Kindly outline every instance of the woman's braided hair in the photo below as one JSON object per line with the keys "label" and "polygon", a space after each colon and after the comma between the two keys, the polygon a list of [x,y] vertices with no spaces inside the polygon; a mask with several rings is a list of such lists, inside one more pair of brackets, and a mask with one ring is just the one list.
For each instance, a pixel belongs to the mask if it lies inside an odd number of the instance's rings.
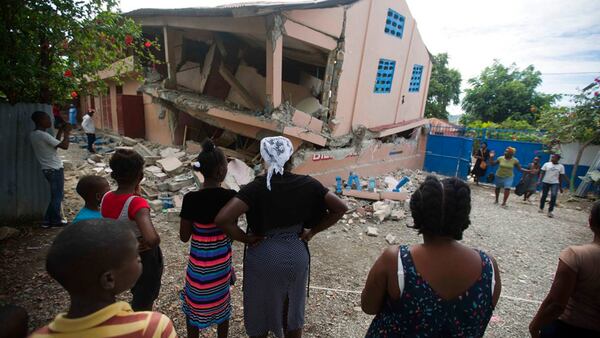
{"label": "woman's braided hair", "polygon": [[471,194],[469,186],[464,182],[456,178],[446,178],[441,181],[433,176],[428,176],[426,179],[412,195],[410,201],[410,206],[411,212],[414,222],[413,228],[418,230],[419,234],[423,234],[442,237],[450,237],[456,240],[462,240],[463,231],[467,229],[471,222],[469,217],[471,208]]}
{"label": "woman's braided hair", "polygon": [[212,140],[207,139],[202,142],[202,149],[201,153],[197,156],[197,161],[199,164],[199,168],[195,169],[201,172],[203,176],[218,179],[218,173],[221,166],[227,165],[227,160],[222,150],[215,146]]}

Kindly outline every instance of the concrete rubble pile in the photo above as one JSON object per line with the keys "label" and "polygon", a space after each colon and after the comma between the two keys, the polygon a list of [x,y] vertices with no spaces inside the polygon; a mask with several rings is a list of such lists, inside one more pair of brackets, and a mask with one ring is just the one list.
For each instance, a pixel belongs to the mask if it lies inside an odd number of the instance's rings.
{"label": "concrete rubble pile", "polygon": [[[84,164],[77,167],[69,161],[65,161],[65,170],[76,172],[76,175],[67,175],[67,179],[74,187],[81,176],[98,175],[106,177],[114,188],[114,181],[110,178],[111,170],[108,164],[111,155],[117,149],[132,149],[145,158],[144,178],[141,184],[141,193],[149,202],[154,212],[165,212],[168,221],[177,221],[184,195],[188,192],[196,190],[202,186],[204,179],[201,173],[192,170],[192,165],[202,148],[197,142],[187,141],[184,149],[177,147],[166,147],[141,140],[109,135],[103,137],[109,140],[103,147],[103,153],[90,155]],[[348,178],[341,181],[342,192],[338,193],[349,204],[350,211],[343,218],[341,222],[344,231],[355,225],[364,226],[364,232],[369,236],[379,236],[378,229],[374,226],[366,229],[366,223],[374,225],[387,221],[404,222],[409,214],[407,201],[418,186],[426,178],[426,173],[419,170],[402,169],[395,172],[376,177],[357,177],[348,190]],[[255,159],[244,157],[230,149],[222,148],[228,159],[228,174],[223,184],[227,188],[237,190],[254,179],[256,170],[246,164],[256,164]],[[394,243],[395,237],[388,234],[385,238],[387,242]],[[398,190],[398,183],[404,180],[403,184]],[[332,186],[330,191],[336,191],[338,187]],[[360,192],[356,184],[357,180],[360,187]],[[69,215],[76,211],[70,210]],[[77,196],[72,197],[77,200]]]}
{"label": "concrete rubble pile", "polygon": [[[356,191],[356,185],[352,185],[353,189],[347,190],[347,180],[342,181],[342,190],[343,198],[349,207],[348,213],[344,216],[340,222],[343,232],[347,232],[351,231],[353,227],[360,227],[360,232],[372,237],[377,237],[380,235],[379,230],[376,225],[388,221],[403,223],[410,222],[410,215],[409,202],[410,196],[425,179],[427,174],[419,170],[414,170],[402,169],[390,174],[372,178],[361,177],[359,180],[361,187],[361,191],[356,192],[365,194],[355,194],[359,197],[350,196],[349,191]],[[409,179],[398,191],[402,195],[387,195],[393,197],[398,197],[398,200],[379,198],[383,195],[377,198],[371,198],[371,194],[376,194],[384,192],[392,192],[403,178]],[[391,245],[397,243],[396,237],[391,234],[386,234],[385,241]],[[375,180],[375,185],[374,189],[370,189],[369,182]]]}
{"label": "concrete rubble pile", "polygon": [[[151,143],[144,140],[108,135],[104,136],[113,140],[112,147],[108,147],[103,154],[91,154],[81,166],[75,167],[71,161],[65,161],[65,171],[74,171],[76,175],[68,175],[67,179],[73,186],[82,177],[88,175],[96,175],[103,176],[111,183],[111,187],[115,189],[115,183],[110,176],[112,171],[109,166],[109,159],[116,149],[129,149],[135,151],[145,158],[144,177],[140,185],[142,196],[147,199],[153,212],[162,212],[166,215],[167,221],[179,221],[179,213],[184,196],[187,192],[198,190],[205,180],[201,173],[192,170],[192,163],[195,162],[201,147],[191,147],[185,150],[175,147],[166,147]],[[227,156],[228,160],[228,173],[223,186],[237,191],[242,186],[253,180],[255,176],[254,170],[241,160]],[[74,210],[69,210],[68,214],[73,214]]]}

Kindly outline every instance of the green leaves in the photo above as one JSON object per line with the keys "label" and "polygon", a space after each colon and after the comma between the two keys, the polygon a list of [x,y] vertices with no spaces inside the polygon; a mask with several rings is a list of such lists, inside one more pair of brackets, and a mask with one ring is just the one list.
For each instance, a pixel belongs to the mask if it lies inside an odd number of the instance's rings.
{"label": "green leaves", "polygon": [[588,93],[583,92],[573,96],[574,108],[569,108],[561,107],[557,108],[553,107],[546,107],[541,114],[539,121],[540,127],[547,131],[549,135],[548,142],[552,139],[556,139],[563,143],[577,142],[584,143],[590,141],[594,143],[600,142],[600,97],[592,95]]}
{"label": "green leaves", "polygon": [[509,118],[516,120],[524,120],[531,124],[535,123],[539,114],[538,107],[549,105],[560,97],[556,95],[549,95],[538,92],[536,88],[541,84],[541,73],[531,65],[520,71],[514,64],[509,67],[504,66],[496,60],[491,66],[485,68],[478,77],[469,80],[470,88],[466,90],[462,105],[466,115],[463,119],[466,123],[477,120],[497,122],[502,122]]}
{"label": "green leaves", "polygon": [[427,101],[425,109],[425,116],[443,119],[447,119],[449,114],[447,110],[448,105],[453,103],[458,104],[460,100],[459,95],[460,95],[461,75],[458,70],[454,69],[448,68],[448,57],[447,53],[441,53],[434,56],[432,60],[433,65],[429,88]]}
{"label": "green leaves", "polygon": [[[70,92],[76,91],[83,95],[97,86],[88,85],[89,79],[98,79],[97,73],[107,68],[116,61],[134,55],[136,62],[136,71],[141,72],[141,67],[156,61],[151,52],[159,48],[158,43],[153,40],[150,48],[144,46],[144,39],[139,25],[117,12],[118,1],[110,0],[90,0],[84,1],[62,0],[7,0],[0,14],[0,43],[4,46],[0,50],[0,61],[3,65],[0,69],[0,98],[4,97],[11,102],[53,102],[70,100]],[[125,41],[126,36],[130,36],[133,42],[127,46]],[[122,75],[118,69],[116,75]]]}

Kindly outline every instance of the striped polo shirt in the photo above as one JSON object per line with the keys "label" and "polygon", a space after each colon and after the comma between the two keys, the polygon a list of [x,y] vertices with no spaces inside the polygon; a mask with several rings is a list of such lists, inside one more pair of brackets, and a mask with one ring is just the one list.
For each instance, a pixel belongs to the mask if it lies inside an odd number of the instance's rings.
{"label": "striped polo shirt", "polygon": [[128,303],[122,302],[117,302],[85,317],[74,319],[65,318],[65,314],[60,314],[48,325],[34,332],[30,337],[35,338],[98,338],[102,337],[121,338],[136,338],[140,337],[149,338],[176,338],[177,336],[171,321],[167,316],[157,312],[134,312]]}

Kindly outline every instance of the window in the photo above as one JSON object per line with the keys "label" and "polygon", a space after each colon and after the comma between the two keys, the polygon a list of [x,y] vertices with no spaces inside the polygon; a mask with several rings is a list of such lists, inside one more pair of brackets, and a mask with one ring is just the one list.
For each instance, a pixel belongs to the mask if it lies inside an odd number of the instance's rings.
{"label": "window", "polygon": [[423,70],[423,65],[414,65],[413,68],[412,74],[409,85],[409,92],[419,92]]}
{"label": "window", "polygon": [[400,14],[392,9],[388,9],[385,28],[385,33],[401,38],[403,37],[403,34],[405,22],[405,17]]}
{"label": "window", "polygon": [[116,93],[117,95],[122,94],[123,94],[123,87],[121,85],[117,85],[116,88]]}
{"label": "window", "polygon": [[374,93],[390,93],[391,89],[395,66],[396,61],[384,59],[380,59],[378,67],[376,81],[374,89]]}

